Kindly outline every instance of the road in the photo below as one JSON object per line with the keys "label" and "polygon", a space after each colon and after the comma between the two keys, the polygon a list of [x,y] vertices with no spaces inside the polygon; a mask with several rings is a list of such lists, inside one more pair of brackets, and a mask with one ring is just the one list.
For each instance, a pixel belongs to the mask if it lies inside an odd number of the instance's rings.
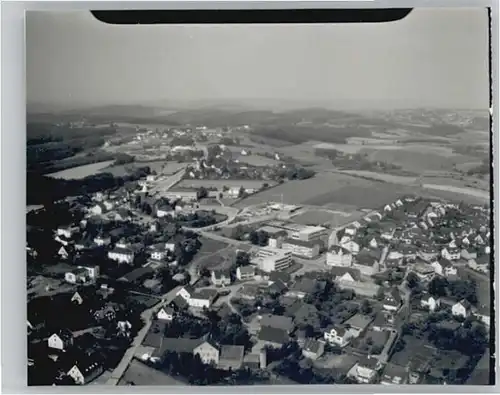
{"label": "road", "polygon": [[173,299],[172,296],[178,290],[174,289],[164,294],[158,302],[153,306],[141,313],[141,318],[145,323],[144,327],[140,330],[123,356],[120,362],[111,374],[110,378],[107,380],[106,385],[117,385],[119,381],[125,372],[137,351],[138,348],[144,340],[150,328],[155,314],[162,300],[166,300]]}
{"label": "road", "polygon": [[391,330],[389,338],[385,345],[383,350],[379,356],[378,357],[379,361],[383,364],[387,363],[390,353],[399,335],[399,334],[398,330]]}

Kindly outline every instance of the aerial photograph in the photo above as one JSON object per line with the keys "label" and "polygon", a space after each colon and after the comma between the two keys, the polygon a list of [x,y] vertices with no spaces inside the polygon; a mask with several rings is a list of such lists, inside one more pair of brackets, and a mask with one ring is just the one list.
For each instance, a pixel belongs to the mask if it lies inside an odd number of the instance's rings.
{"label": "aerial photograph", "polygon": [[404,19],[383,23],[315,24],[254,24],[116,25],[100,22],[88,11],[26,13],[26,167],[27,373],[29,386],[234,386],[342,384],[413,385],[494,385],[495,318],[493,289],[491,151],[487,10],[478,8],[447,9],[413,9]]}

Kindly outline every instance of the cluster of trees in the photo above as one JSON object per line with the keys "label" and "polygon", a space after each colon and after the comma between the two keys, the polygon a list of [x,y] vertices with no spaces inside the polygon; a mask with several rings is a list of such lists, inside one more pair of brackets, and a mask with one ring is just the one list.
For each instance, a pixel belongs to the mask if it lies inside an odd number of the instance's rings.
{"label": "cluster of trees", "polygon": [[221,214],[214,213],[216,211],[208,211],[200,210],[193,213],[185,214],[178,215],[176,221],[182,225],[193,228],[200,228],[216,224],[226,219],[228,217]]}
{"label": "cluster of trees", "polygon": [[125,176],[116,177],[109,173],[100,173],[76,180],[70,180],[58,179],[42,175],[35,172],[27,172],[27,204],[49,204],[55,201],[60,200],[69,196],[77,196],[95,193],[95,192],[119,188],[128,182],[137,180],[144,177],[150,173],[150,167],[146,167],[138,168],[132,173]]}
{"label": "cluster of trees", "polygon": [[443,297],[450,296],[458,300],[466,299],[473,304],[477,304],[477,284],[470,280],[464,280],[460,279],[453,281],[449,281],[443,277],[436,277],[428,284],[428,292],[435,297]]}
{"label": "cluster of trees", "polygon": [[299,166],[292,165],[285,168],[279,167],[276,171],[274,177],[276,179],[299,180],[307,179],[312,177],[316,174],[313,170],[309,169]]}
{"label": "cluster of trees", "polygon": [[258,231],[254,230],[250,232],[249,237],[250,242],[255,245],[262,246],[266,246],[268,242],[269,238],[269,234],[265,231],[262,230]]}

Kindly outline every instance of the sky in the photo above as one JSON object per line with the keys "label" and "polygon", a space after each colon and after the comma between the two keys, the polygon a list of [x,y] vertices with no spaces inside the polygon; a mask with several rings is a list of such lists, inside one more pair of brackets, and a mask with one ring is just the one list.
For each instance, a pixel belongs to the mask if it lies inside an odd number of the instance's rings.
{"label": "sky", "polygon": [[27,102],[75,105],[134,104],[149,104],[157,101],[182,102],[196,100],[264,99],[309,102],[337,105],[375,107],[431,107],[473,109],[488,109],[488,17],[485,9],[427,9],[414,9],[404,20],[379,24],[240,25],[174,25],[168,26],[108,25],[98,21],[88,12],[28,12],[26,26]]}

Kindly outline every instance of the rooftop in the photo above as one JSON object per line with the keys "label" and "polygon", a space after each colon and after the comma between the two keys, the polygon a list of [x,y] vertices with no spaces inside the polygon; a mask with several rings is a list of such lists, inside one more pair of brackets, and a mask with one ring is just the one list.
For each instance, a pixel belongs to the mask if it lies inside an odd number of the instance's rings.
{"label": "rooftop", "polygon": [[362,329],[366,328],[370,323],[371,323],[372,319],[371,317],[360,314],[356,314],[343,323],[345,325],[349,325],[350,327]]}
{"label": "rooftop", "polygon": [[220,359],[240,361],[243,359],[244,353],[244,346],[236,345],[221,345],[220,355]]}

